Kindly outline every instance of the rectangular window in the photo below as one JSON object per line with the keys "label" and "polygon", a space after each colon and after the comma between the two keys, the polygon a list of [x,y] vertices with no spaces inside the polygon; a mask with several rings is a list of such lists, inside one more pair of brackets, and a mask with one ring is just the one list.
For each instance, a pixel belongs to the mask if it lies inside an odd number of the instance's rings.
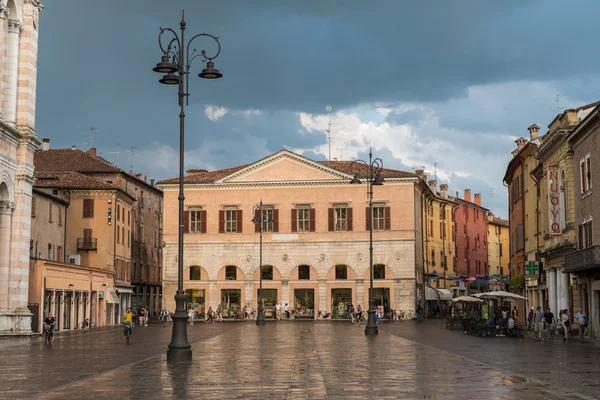
{"label": "rectangular window", "polygon": [[120,242],[120,230],[118,226],[117,225],[116,234],[117,234],[116,241],[118,245]]}
{"label": "rectangular window", "polygon": [[225,280],[237,280],[237,267],[235,266],[233,266],[229,265],[231,266],[226,266],[225,275]]}
{"label": "rectangular window", "polygon": [[268,209],[263,208],[262,213],[262,228],[263,232],[273,232],[274,210],[271,208],[266,208]]}
{"label": "rectangular window", "polygon": [[385,230],[385,216],[384,207],[373,207],[373,230]]}
{"label": "rectangular window", "polygon": [[57,261],[62,262],[64,262],[63,254],[63,250],[62,246],[57,246]]}
{"label": "rectangular window", "polygon": [[94,199],[84,199],[83,202],[83,218],[93,218],[94,216]]}
{"label": "rectangular window", "polygon": [[440,226],[440,230],[439,235],[440,233],[440,238],[443,238],[444,231],[443,227],[443,223],[441,222],[439,224]]}
{"label": "rectangular window", "polygon": [[131,224],[131,211],[128,210],[127,217],[127,223],[129,227]]}
{"label": "rectangular window", "polygon": [[127,232],[127,247],[130,247],[130,243],[131,235],[129,229]]}
{"label": "rectangular window", "polygon": [[120,209],[121,209],[120,205],[117,204],[116,209],[116,217],[117,221],[120,221]]}
{"label": "rectangular window", "polygon": [[586,165],[585,160],[581,160],[580,163],[581,186],[581,193],[585,193],[587,190],[586,168]]}
{"label": "rectangular window", "polygon": [[50,201],[48,204],[48,210],[49,214],[48,218],[48,222],[51,223],[53,222],[53,209],[52,204]]}
{"label": "rectangular window", "polygon": [[375,264],[373,267],[373,279],[385,279],[385,265],[381,264]]}
{"label": "rectangular window", "polygon": [[429,236],[433,237],[434,236],[433,229],[434,229],[433,226],[433,220],[430,220],[430,225]]}
{"label": "rectangular window", "polygon": [[237,210],[225,210],[225,232],[229,233],[233,233],[237,232]]}
{"label": "rectangular window", "polygon": [[347,229],[347,209],[345,208],[336,208],[334,214],[334,219],[335,217],[334,224],[334,230],[337,231],[346,231]]}
{"label": "rectangular window", "polygon": [[300,232],[309,232],[310,230],[310,209],[298,209],[297,212],[297,231]]}
{"label": "rectangular window", "polygon": [[148,194],[148,210],[151,210],[151,205],[152,203],[151,198],[151,194]]}
{"label": "rectangular window", "polygon": [[347,278],[347,267],[344,265],[339,265],[335,267],[335,279],[338,280],[346,280]]}
{"label": "rectangular window", "polygon": [[62,210],[61,208],[57,208],[58,221],[58,225],[61,226],[62,226]]}
{"label": "rectangular window", "polygon": [[31,217],[34,218],[36,217],[36,197],[32,197],[31,212]]}
{"label": "rectangular window", "polygon": [[47,258],[48,260],[52,260],[52,244],[48,244],[48,253]]}
{"label": "rectangular window", "polygon": [[191,211],[189,212],[190,216],[190,227],[189,232],[192,233],[200,233],[202,229],[202,224],[201,217],[202,211],[198,210],[199,211]]}
{"label": "rectangular window", "polygon": [[121,228],[121,233],[122,243],[124,246],[125,242],[125,234],[124,227]]}
{"label": "rectangular window", "polygon": [[298,279],[301,280],[310,280],[310,266],[306,265],[300,265],[298,268]]}
{"label": "rectangular window", "polygon": [[592,189],[592,184],[591,165],[591,159],[590,155],[587,155],[586,158],[586,179],[588,191],[590,189]]}
{"label": "rectangular window", "polygon": [[503,246],[501,242],[499,245],[499,256],[502,257],[503,255]]}

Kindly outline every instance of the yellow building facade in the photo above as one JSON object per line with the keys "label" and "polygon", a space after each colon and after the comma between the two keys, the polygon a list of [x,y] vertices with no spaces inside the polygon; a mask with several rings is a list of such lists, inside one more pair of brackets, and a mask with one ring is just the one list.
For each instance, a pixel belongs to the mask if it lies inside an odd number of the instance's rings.
{"label": "yellow building facade", "polygon": [[[509,270],[510,256],[508,249],[509,243],[509,221],[496,217],[492,214],[488,215],[487,233],[488,247],[488,258],[489,276],[501,276],[507,274]],[[500,285],[490,283],[490,290],[493,290]]]}

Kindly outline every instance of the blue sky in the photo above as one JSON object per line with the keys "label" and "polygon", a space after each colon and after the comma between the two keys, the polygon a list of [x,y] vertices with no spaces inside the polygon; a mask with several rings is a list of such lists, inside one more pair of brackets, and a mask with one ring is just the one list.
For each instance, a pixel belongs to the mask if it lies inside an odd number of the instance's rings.
{"label": "blue sky", "polygon": [[[431,177],[437,169],[438,183],[449,183],[451,194],[469,187],[473,193],[482,193],[483,204],[500,216],[506,216],[507,194],[501,180],[518,136],[528,137],[527,127],[536,122],[544,131],[559,109],[578,106],[598,100],[600,56],[598,48],[600,2],[589,0],[556,1],[550,0],[491,1],[475,0],[401,2],[257,0],[200,1],[82,0],[54,0],[46,3],[40,18],[37,112],[36,128],[40,137],[49,137],[53,148],[76,146],[88,149],[90,127],[95,127],[94,143],[101,155],[120,166],[159,179],[178,175],[178,108],[175,87],[158,84],[159,75],[150,70],[161,59],[157,41],[159,26],[178,28],[182,9],[186,9],[187,35],[205,32],[221,37],[222,53],[214,62],[225,77],[213,81],[196,78],[203,66],[198,58],[192,68],[186,130],[186,168],[223,168],[257,160],[284,147],[315,159],[328,158],[326,105],[332,105],[332,156],[341,159],[365,158],[371,145],[387,167],[408,170],[424,167]],[[196,39],[194,47],[214,52],[215,43]]]}

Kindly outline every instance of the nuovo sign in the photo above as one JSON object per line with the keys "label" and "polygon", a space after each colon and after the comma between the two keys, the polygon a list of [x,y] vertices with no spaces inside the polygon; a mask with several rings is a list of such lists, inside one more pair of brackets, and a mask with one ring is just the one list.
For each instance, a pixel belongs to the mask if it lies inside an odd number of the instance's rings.
{"label": "nuovo sign", "polygon": [[562,236],[561,212],[560,195],[559,172],[559,167],[555,165],[548,166],[549,197],[549,232],[551,237]]}

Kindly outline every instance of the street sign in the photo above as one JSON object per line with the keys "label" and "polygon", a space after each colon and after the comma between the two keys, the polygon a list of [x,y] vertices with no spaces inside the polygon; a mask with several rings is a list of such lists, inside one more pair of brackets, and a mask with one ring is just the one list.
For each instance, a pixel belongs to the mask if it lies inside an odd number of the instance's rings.
{"label": "street sign", "polygon": [[539,274],[539,263],[536,261],[530,261],[526,264],[525,269],[525,274],[529,276],[538,276]]}

